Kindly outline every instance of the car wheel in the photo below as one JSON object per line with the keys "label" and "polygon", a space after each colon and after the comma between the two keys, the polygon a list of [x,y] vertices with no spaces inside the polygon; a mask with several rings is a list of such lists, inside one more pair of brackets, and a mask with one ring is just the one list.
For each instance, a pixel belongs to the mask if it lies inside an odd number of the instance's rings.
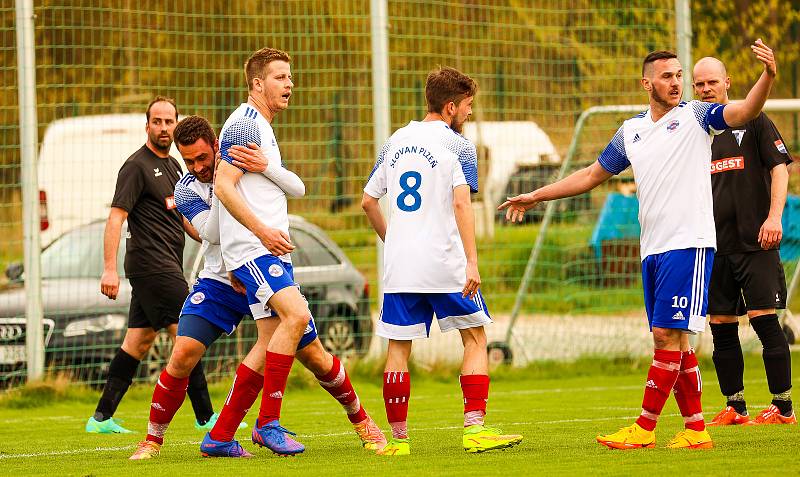
{"label": "car wheel", "polygon": [[349,358],[355,356],[358,348],[360,337],[357,336],[354,319],[339,317],[335,317],[324,321],[321,325],[319,330],[319,337],[326,350],[342,359]]}
{"label": "car wheel", "polygon": [[172,351],[173,343],[169,336],[166,332],[160,332],[156,337],[144,360],[144,378],[150,382],[156,382],[167,363]]}
{"label": "car wheel", "polygon": [[487,347],[488,359],[490,365],[511,364],[513,359],[513,354],[507,343],[503,342],[496,342],[498,341],[489,343]]}

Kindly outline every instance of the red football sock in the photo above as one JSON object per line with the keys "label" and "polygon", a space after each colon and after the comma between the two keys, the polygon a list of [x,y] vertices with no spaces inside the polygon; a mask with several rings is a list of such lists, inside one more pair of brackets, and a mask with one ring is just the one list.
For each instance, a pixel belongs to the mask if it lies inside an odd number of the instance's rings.
{"label": "red football sock", "polygon": [[320,385],[326,390],[341,404],[345,411],[350,422],[354,424],[359,423],[365,420],[367,416],[353,387],[347,374],[346,370],[337,357],[333,355],[333,363],[331,368],[328,373],[322,376],[317,376]]}
{"label": "red football sock", "polygon": [[264,376],[241,363],[236,372],[231,389],[221,410],[218,419],[210,433],[210,438],[216,441],[231,442],[240,424],[255,401],[264,384]]}
{"label": "red football sock", "polygon": [[294,360],[294,355],[287,355],[266,351],[266,359],[263,391],[258,421],[260,426],[275,420],[280,418],[280,411],[288,377],[290,371]]}
{"label": "red football sock", "polygon": [[148,428],[147,440],[163,444],[163,437],[167,429],[169,424],[185,399],[189,378],[176,378],[170,375],[165,369],[161,374],[154,388],[150,409],[150,414]]}
{"label": "red football sock", "polygon": [[643,428],[650,431],[654,430],[658,419],[665,403],[677,380],[681,362],[681,352],[656,349],[653,361],[648,373],[642,407],[642,412],[636,423]]}
{"label": "red football sock", "polygon": [[486,412],[490,379],[488,375],[463,375],[459,377],[464,399],[464,426],[467,427],[473,425],[483,425],[483,418]]}
{"label": "red football sock", "polygon": [[387,415],[387,419],[392,429],[393,437],[400,439],[407,438],[407,422],[408,405],[410,397],[410,376],[409,372],[384,372],[383,394]]}
{"label": "red football sock", "polygon": [[702,381],[697,359],[693,349],[685,352],[684,351],[679,374],[674,389],[674,394],[685,423],[685,428],[700,431],[705,430],[705,425],[702,410],[701,398],[702,390]]}

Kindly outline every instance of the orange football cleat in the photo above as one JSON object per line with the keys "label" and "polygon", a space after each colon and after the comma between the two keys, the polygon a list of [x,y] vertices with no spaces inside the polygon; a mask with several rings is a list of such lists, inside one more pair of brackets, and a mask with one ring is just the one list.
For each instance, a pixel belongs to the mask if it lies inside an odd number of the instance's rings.
{"label": "orange football cleat", "polygon": [[712,419],[706,426],[715,426],[738,425],[744,424],[750,421],[750,416],[740,414],[731,406],[727,406]]}
{"label": "orange football cleat", "polygon": [[797,419],[793,410],[791,416],[783,416],[775,405],[772,404],[764,410],[755,418],[745,423],[745,425],[754,425],[777,424],[797,424]]}

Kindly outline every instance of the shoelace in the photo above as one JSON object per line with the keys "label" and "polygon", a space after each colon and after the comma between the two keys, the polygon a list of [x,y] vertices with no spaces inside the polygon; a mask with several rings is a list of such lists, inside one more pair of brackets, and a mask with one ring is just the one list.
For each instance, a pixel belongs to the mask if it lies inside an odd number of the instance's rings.
{"label": "shoelace", "polygon": [[286,434],[288,434],[292,436],[296,436],[297,434],[279,425],[278,426],[274,426],[269,428],[274,429],[282,432]]}

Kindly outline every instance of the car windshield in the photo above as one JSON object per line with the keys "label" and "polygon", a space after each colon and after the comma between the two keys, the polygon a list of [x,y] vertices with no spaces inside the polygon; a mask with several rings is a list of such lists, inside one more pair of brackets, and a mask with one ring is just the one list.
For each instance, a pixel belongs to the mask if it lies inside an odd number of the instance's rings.
{"label": "car windshield", "polygon": [[296,228],[292,228],[290,233],[291,239],[296,248],[292,253],[292,259],[296,266],[321,266],[336,265],[340,264],[339,259],[322,243],[315,237],[305,231]]}
{"label": "car windshield", "polygon": [[[98,222],[71,230],[57,239],[41,253],[41,271],[43,279],[64,278],[100,278],[103,271],[103,235],[105,227],[105,222]],[[191,266],[192,258],[196,255],[199,245],[193,240],[186,236],[186,246],[184,250],[184,270]],[[123,226],[117,257],[118,271],[120,277],[124,277],[125,235],[127,227]]]}

